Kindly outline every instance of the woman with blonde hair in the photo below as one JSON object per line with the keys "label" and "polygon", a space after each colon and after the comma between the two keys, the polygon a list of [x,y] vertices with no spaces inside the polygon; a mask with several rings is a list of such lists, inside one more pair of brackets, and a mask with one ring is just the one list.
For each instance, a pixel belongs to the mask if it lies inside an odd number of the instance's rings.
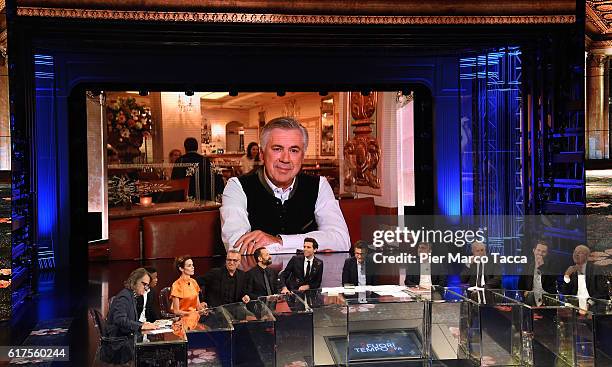
{"label": "woman with blonde hair", "polygon": [[[169,152],[168,156],[168,160],[167,162],[172,164],[176,162],[176,160],[182,156],[182,153],[180,149],[173,149]],[[167,180],[171,179],[171,178],[173,167],[168,167],[170,168],[164,168],[164,173]]]}

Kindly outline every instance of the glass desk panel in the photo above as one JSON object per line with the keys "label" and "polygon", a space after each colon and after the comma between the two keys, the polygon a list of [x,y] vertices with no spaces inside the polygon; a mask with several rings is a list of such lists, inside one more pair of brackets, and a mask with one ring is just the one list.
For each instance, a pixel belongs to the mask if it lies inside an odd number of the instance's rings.
{"label": "glass desk panel", "polygon": [[314,353],[313,346],[313,314],[312,310],[299,295],[292,293],[282,295],[274,295],[259,298],[272,312],[276,320],[275,326],[276,342],[276,365],[280,367],[285,366],[312,366]]}
{"label": "glass desk panel", "polygon": [[414,287],[410,287],[405,291],[418,297],[425,305],[424,317],[425,353],[432,360],[442,361],[443,360],[461,360],[467,363],[469,358],[460,346],[460,325],[462,298],[453,293],[447,292],[447,288],[434,285],[428,288]]}
{"label": "glass desk panel", "polygon": [[162,329],[142,332],[135,335],[135,343],[136,367],[158,366],[162,365],[187,366],[187,341],[186,334],[180,323],[174,323],[171,327]]}
{"label": "glass desk panel", "polygon": [[403,291],[404,286],[392,289],[376,289],[357,292],[353,295],[344,294],[347,304],[346,312],[348,313],[347,336],[347,355],[349,364],[354,363],[393,361],[416,359],[424,359],[424,330],[423,326],[424,314],[424,303],[419,301],[418,297]]}
{"label": "glass desk panel", "polygon": [[545,297],[559,300],[561,302],[576,309],[575,356],[576,363],[580,365],[591,366],[612,366],[612,332],[612,301],[608,300],[581,297],[566,295],[546,295]]}
{"label": "glass desk panel", "polygon": [[275,319],[272,313],[264,303],[258,300],[254,300],[246,304],[241,302],[221,306],[232,324],[233,328],[232,341],[232,360],[234,366],[267,366],[271,367],[275,366]]}
{"label": "glass desk panel", "polygon": [[460,307],[460,346],[464,353],[477,363],[481,365],[494,366],[521,366],[522,341],[521,334],[521,319],[522,305],[518,302],[504,297],[493,290],[470,287],[454,287],[447,290],[449,297],[461,297],[464,301]]}
{"label": "glass desk panel", "polygon": [[328,292],[328,289],[319,289],[303,292],[302,296],[306,303],[312,309],[313,320],[312,325],[313,333],[314,365],[335,365],[346,363],[347,327],[346,301],[342,292],[335,289]]}
{"label": "glass desk panel", "polygon": [[531,366],[549,365],[560,366],[572,366],[574,362],[574,332],[576,325],[576,310],[553,297],[545,297],[546,294],[537,292],[520,290],[500,290],[494,292],[522,304],[521,326],[522,344],[522,360],[524,365]]}
{"label": "glass desk panel", "polygon": [[188,316],[180,318],[187,333],[188,345],[188,362],[189,366],[201,367],[218,366],[228,367],[232,365],[231,343],[233,327],[229,319],[229,317],[221,307],[207,309],[203,314],[194,313]]}

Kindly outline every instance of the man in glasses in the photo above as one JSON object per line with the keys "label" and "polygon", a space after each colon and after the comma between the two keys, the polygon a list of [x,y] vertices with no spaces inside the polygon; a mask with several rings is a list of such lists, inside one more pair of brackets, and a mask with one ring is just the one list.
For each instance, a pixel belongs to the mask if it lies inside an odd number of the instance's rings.
{"label": "man in glasses", "polygon": [[250,301],[249,297],[245,292],[245,273],[237,268],[241,259],[240,253],[236,250],[230,249],[226,256],[225,266],[212,269],[202,277],[198,277],[197,281],[204,294],[204,299],[209,307],[216,307],[225,304],[238,302],[242,301],[246,303]]}
{"label": "man in glasses", "polygon": [[145,285],[145,292],[143,296],[138,296],[136,299],[137,312],[139,316],[139,321],[142,322],[148,321],[149,322],[153,322],[156,320],[161,319],[159,301],[157,294],[154,289],[158,282],[158,273],[155,267],[149,266],[144,266],[145,270],[150,274],[150,283]]}

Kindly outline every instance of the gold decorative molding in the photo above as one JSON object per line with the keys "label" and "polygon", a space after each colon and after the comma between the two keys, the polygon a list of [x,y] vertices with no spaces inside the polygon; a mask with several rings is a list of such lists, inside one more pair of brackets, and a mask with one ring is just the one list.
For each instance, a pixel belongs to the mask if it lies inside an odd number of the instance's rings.
{"label": "gold decorative molding", "polygon": [[211,13],[201,12],[132,11],[59,8],[23,7],[18,7],[17,12],[18,16],[33,17],[85,19],[148,21],[173,22],[228,23],[299,24],[348,24],[371,25],[393,24],[402,25],[497,25],[520,24],[524,25],[537,24],[568,24],[575,23],[576,19],[575,15],[528,15],[506,16],[368,16],[346,15],[298,15],[254,13],[239,13],[217,12]]}
{"label": "gold decorative molding", "polygon": [[6,29],[0,32],[0,65],[5,65],[7,60],[7,31]]}
{"label": "gold decorative molding", "polygon": [[589,53],[588,52],[586,61],[587,67],[592,68],[601,68],[605,66],[607,60],[607,56],[604,54]]}
{"label": "gold decorative molding", "polygon": [[594,25],[595,27],[600,33],[605,34],[610,33],[610,28],[609,24],[604,19],[604,14],[598,11],[594,8],[595,4],[591,1],[587,0],[586,9],[586,15],[587,21]]}
{"label": "gold decorative molding", "polygon": [[597,50],[599,50],[612,49],[612,40],[603,40],[601,41],[595,41],[587,42],[586,46],[587,50],[591,52],[597,52]]}
{"label": "gold decorative molding", "polygon": [[371,135],[373,131],[371,125],[376,123],[375,116],[377,106],[378,96],[378,92],[372,92],[366,96],[357,92],[350,93],[350,113],[353,120],[350,124],[354,127],[353,132],[354,136],[347,141],[344,147],[344,157],[347,167],[344,179],[344,183],[346,187],[354,187],[359,190],[359,186],[363,186],[374,189],[380,189],[380,179],[377,174],[377,169],[381,154],[381,150],[377,139]]}

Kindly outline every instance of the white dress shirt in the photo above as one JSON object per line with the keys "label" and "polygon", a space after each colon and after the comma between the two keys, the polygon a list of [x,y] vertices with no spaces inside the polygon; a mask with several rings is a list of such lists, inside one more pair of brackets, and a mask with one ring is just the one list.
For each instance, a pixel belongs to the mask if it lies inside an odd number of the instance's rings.
{"label": "white dress shirt", "polygon": [[476,272],[476,287],[484,287],[485,285],[484,272],[484,263],[478,262],[476,262],[476,267],[477,265]]}
{"label": "white dress shirt", "polygon": [[358,261],[357,264],[358,286],[366,286],[367,284],[366,276],[365,261],[361,265]]}
{"label": "white dress shirt", "polygon": [[309,258],[305,258],[304,265],[304,269],[303,267],[304,272],[304,276],[308,275],[307,274],[306,269],[307,271],[307,266],[309,263],[310,261],[310,269],[312,273],[313,262],[314,256],[313,254],[313,256]]}
{"label": "white dress shirt", "polygon": [[542,296],[544,292],[541,281],[542,279],[542,274],[535,264],[534,264],[533,287],[532,289],[535,301],[537,306],[540,306],[542,303]]}
{"label": "white dress shirt", "polygon": [[[314,216],[318,226],[318,230],[302,234],[280,235],[283,243],[276,243],[266,246],[271,253],[295,253],[296,249],[301,249],[305,238],[310,237],[315,239],[319,245],[319,251],[324,250],[344,252],[350,250],[350,240],[347,226],[338,203],[326,178],[320,177],[318,194],[315,206]],[[238,178],[234,177],[228,181],[223,193],[222,205],[220,209],[222,232],[222,239],[226,248],[229,249],[243,235],[251,230],[247,209],[247,197]],[[293,183],[288,189],[284,190],[273,185],[265,175],[268,184],[276,197],[283,202],[288,199],[290,193],[293,188]]]}
{"label": "white dress shirt", "polygon": [[146,309],[147,297],[150,290],[146,290],[143,295],[143,308],[141,313],[139,317],[139,321],[142,322],[146,322],[146,317],[145,312],[146,314]]}
{"label": "white dress shirt", "polygon": [[420,276],[419,287],[426,288],[428,288],[432,286],[431,275],[431,267],[429,263],[421,263],[420,266]]}
{"label": "white dress shirt", "polygon": [[[577,291],[576,296],[580,297],[581,298],[586,298],[590,297],[586,283],[586,279],[585,275],[586,271],[586,263],[581,266],[581,268],[576,272],[578,272],[577,277]],[[570,283],[570,277],[566,276],[564,276],[564,282],[566,283]]]}

